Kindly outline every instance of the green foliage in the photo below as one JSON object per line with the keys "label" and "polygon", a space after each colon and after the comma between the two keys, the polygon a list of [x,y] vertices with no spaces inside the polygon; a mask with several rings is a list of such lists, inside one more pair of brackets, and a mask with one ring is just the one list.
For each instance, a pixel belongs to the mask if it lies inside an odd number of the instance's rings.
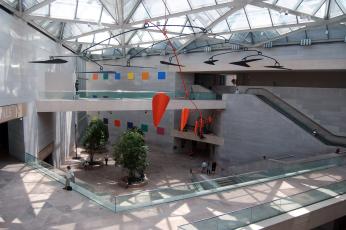
{"label": "green foliage", "polygon": [[147,158],[148,147],[145,144],[144,136],[138,131],[140,129],[131,129],[122,134],[118,142],[114,146],[114,159],[121,165],[128,170],[129,174],[128,175],[128,181],[134,181],[139,175],[143,175],[145,170],[148,165]]}
{"label": "green foliage", "polygon": [[95,150],[98,150],[105,146],[107,142],[109,137],[108,128],[106,125],[104,125],[102,120],[98,119],[93,119],[89,124],[83,136],[82,141],[83,146],[89,150],[90,158],[90,162],[93,162],[93,158]]}

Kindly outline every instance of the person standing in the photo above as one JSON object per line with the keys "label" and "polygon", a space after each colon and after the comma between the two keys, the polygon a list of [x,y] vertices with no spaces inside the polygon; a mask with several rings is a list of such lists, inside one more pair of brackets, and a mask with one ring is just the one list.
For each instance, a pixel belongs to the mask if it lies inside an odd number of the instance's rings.
{"label": "person standing", "polygon": [[70,166],[67,166],[67,171],[64,177],[65,177],[66,181],[65,180],[65,185],[64,189],[68,190],[68,191],[72,190],[72,188],[70,184],[71,180],[73,183],[75,180],[75,176]]}
{"label": "person standing", "polygon": [[207,163],[205,162],[206,161],[202,162],[201,168],[202,167],[201,173],[204,173],[206,171],[207,167]]}
{"label": "person standing", "polygon": [[208,162],[207,169],[207,175],[210,175],[211,174],[212,166],[211,162]]}
{"label": "person standing", "polygon": [[211,170],[215,175],[217,163],[215,162],[217,161],[213,161],[212,164],[212,170]]}
{"label": "person standing", "polygon": [[108,155],[107,153],[104,159],[105,160],[105,164],[107,167],[108,163]]}

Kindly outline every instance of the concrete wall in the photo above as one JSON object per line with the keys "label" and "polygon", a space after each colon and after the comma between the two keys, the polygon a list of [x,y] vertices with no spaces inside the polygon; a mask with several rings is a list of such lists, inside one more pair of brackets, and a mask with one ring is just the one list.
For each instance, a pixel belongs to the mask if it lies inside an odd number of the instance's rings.
{"label": "concrete wall", "polygon": [[[139,111],[114,111],[88,112],[91,118],[96,116],[97,117],[108,122],[108,126],[110,137],[110,142],[115,143],[120,135],[127,129],[127,122],[132,122],[134,126],[141,128],[142,124],[148,126],[148,132],[145,132],[145,138],[150,148],[150,145],[161,146],[167,148],[173,148],[173,138],[171,135],[171,131],[173,127],[173,111],[166,111],[164,116],[161,121],[159,127],[164,128],[164,135],[158,134],[156,129],[153,124],[151,111]],[[135,68],[110,68],[121,74],[121,80],[114,80],[114,74],[110,75],[108,80],[103,80],[102,77],[98,80],[87,80],[87,90],[113,90],[136,91],[165,91],[174,92],[177,78],[176,73],[170,72],[166,72],[166,80],[158,80],[158,72],[162,70],[141,69]],[[90,71],[95,71],[97,67],[93,63],[88,63],[87,68]],[[145,71],[149,73],[149,80],[142,80],[142,76],[141,73]],[[133,71],[135,79],[133,80],[128,80],[128,73]],[[114,125],[114,120],[120,120],[120,128]]]}
{"label": "concrete wall", "polygon": [[[23,129],[20,131],[18,126],[14,124],[11,131],[13,137],[17,137],[23,132],[25,149],[17,149],[13,151],[22,156],[27,152],[36,155],[45,144],[52,140],[52,130],[55,125],[50,123],[55,119],[37,115],[35,101],[41,91],[46,91],[46,86],[51,90],[64,89],[68,90],[72,88],[74,83],[75,60],[71,58],[67,64],[59,65],[32,64],[28,61],[47,59],[51,55],[70,55],[71,52],[27,25],[24,21],[1,10],[0,11],[0,19],[1,23],[0,30],[0,106],[21,103],[27,103],[27,114],[23,119]],[[65,136],[70,133],[65,130],[71,129],[70,127],[64,127]],[[64,76],[63,86],[59,78],[60,76]],[[18,144],[13,144],[14,148]],[[60,87],[54,88],[55,85]],[[17,132],[14,128],[18,128]]]}
{"label": "concrete wall", "polygon": [[327,147],[287,118],[263,102],[253,95],[237,94],[226,95],[227,109],[220,115],[216,121],[217,131],[216,133],[225,139],[225,145],[217,148],[216,153],[216,158],[223,167],[261,160],[264,154],[268,158],[279,157],[287,154],[291,154],[300,157],[329,152],[334,151],[336,148]]}

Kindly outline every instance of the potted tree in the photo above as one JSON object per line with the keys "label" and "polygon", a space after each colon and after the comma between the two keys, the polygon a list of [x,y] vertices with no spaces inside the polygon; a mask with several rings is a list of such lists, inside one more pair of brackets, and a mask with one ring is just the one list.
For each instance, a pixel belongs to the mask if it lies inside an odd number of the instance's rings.
{"label": "potted tree", "polygon": [[88,126],[83,136],[82,141],[83,146],[88,150],[89,156],[90,161],[89,162],[90,165],[94,164],[94,156],[95,152],[104,148],[107,142],[109,137],[108,128],[106,125],[104,125],[103,121],[97,118],[92,120],[91,121]]}
{"label": "potted tree", "polygon": [[128,130],[122,134],[118,141],[114,146],[114,158],[123,168],[127,169],[128,173],[127,177],[123,178],[127,184],[127,185],[131,185],[136,183],[140,183],[144,182],[145,178],[144,174],[145,170],[148,165],[147,158],[148,147],[146,146],[143,134],[141,130],[137,129]]}

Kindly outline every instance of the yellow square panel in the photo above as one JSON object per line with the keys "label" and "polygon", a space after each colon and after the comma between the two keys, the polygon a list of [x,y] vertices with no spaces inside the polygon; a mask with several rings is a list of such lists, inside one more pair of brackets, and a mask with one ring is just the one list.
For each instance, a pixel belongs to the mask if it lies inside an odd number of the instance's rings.
{"label": "yellow square panel", "polygon": [[128,72],[127,77],[128,75],[128,80],[134,80],[135,76],[134,78],[134,73],[132,72]]}

